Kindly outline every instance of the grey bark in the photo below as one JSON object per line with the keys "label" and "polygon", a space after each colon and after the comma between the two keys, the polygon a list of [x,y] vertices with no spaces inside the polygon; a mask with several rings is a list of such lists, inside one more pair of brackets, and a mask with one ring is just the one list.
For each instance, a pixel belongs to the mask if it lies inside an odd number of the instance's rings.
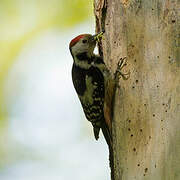
{"label": "grey bark", "polygon": [[115,180],[179,180],[180,178],[180,56],[179,52],[180,48],[180,23],[179,18],[180,8],[177,0],[95,0],[96,31],[105,30],[104,40],[102,42],[102,49],[104,60],[111,71],[114,72],[119,59],[126,56],[128,61],[127,65],[123,71],[131,71],[130,78],[127,80],[120,79],[119,83],[120,87],[117,89],[114,107],[114,114],[112,124],[113,140],[114,168]]}

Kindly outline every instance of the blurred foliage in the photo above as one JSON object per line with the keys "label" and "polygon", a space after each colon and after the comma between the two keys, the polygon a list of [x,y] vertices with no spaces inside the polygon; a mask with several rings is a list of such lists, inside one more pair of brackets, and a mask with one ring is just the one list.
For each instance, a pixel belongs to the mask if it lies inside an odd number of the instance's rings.
{"label": "blurred foliage", "polygon": [[[6,120],[8,116],[8,113],[5,106],[6,98],[3,93],[3,86],[7,75],[9,70],[15,61],[17,57],[26,43],[33,38],[36,38],[41,32],[50,28],[58,28],[61,30],[69,28],[93,16],[93,0],[87,1],[89,0],[29,0],[0,0],[0,17],[1,21],[0,26],[0,103],[0,128],[1,126],[0,135],[0,145],[4,144],[4,130],[6,126]],[[0,149],[0,154],[2,154],[2,145]]]}

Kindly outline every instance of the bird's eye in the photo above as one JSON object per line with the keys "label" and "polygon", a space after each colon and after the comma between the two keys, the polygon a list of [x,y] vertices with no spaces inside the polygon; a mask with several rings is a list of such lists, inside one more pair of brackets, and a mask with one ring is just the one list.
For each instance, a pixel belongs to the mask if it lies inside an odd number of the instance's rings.
{"label": "bird's eye", "polygon": [[87,40],[86,39],[81,42],[83,43],[87,43]]}

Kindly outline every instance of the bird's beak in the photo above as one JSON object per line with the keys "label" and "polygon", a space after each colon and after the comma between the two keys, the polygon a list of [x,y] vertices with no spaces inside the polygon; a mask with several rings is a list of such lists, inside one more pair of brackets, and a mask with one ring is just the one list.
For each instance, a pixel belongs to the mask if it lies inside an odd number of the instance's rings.
{"label": "bird's beak", "polygon": [[104,30],[92,36],[92,41],[99,41],[100,38],[102,38],[102,34],[103,35],[105,31]]}

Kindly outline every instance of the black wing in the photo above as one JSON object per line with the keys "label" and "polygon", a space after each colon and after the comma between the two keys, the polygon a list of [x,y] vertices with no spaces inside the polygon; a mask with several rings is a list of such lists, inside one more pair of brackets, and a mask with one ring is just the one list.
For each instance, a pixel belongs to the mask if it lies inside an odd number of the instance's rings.
{"label": "black wing", "polygon": [[94,135],[96,139],[96,141],[99,137],[99,132],[101,127],[103,132],[103,133],[108,144],[110,144],[110,134],[104,118],[104,98],[105,92],[104,81],[104,77],[100,70],[96,67],[92,66],[92,67],[88,69],[84,69],[79,67],[75,65],[73,65],[72,73],[72,77],[73,83],[81,103],[86,117],[92,124],[94,129]]}

